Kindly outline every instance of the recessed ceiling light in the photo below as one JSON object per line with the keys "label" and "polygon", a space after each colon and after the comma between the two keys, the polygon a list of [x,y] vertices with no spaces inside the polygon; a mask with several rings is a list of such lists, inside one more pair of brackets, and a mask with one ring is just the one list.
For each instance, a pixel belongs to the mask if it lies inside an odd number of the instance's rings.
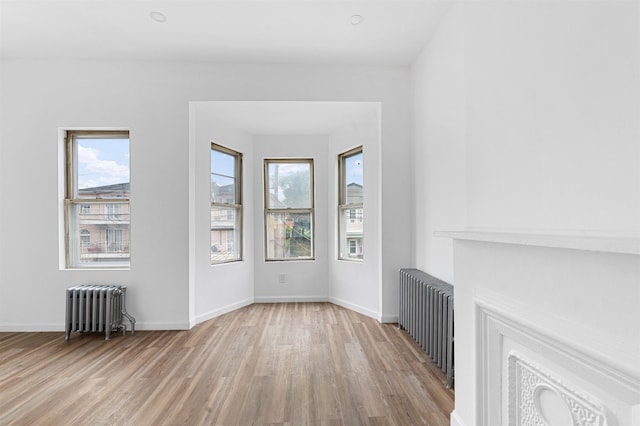
{"label": "recessed ceiling light", "polygon": [[349,20],[350,23],[355,26],[361,24],[364,18],[360,15],[355,14],[357,15],[352,15]]}
{"label": "recessed ceiling light", "polygon": [[150,17],[156,22],[160,23],[164,23],[167,21],[167,17],[163,13],[155,11],[151,12],[150,13]]}

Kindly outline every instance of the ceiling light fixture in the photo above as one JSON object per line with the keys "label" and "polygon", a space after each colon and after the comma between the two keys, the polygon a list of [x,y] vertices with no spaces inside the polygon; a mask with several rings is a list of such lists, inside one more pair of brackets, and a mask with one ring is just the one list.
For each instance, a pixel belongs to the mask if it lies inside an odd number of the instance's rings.
{"label": "ceiling light fixture", "polygon": [[364,18],[360,15],[359,15],[355,14],[357,15],[352,15],[349,20],[350,24],[356,26],[362,23],[362,22]]}
{"label": "ceiling light fixture", "polygon": [[152,20],[159,23],[164,23],[168,20],[167,19],[166,15],[160,12],[154,11],[149,14]]}

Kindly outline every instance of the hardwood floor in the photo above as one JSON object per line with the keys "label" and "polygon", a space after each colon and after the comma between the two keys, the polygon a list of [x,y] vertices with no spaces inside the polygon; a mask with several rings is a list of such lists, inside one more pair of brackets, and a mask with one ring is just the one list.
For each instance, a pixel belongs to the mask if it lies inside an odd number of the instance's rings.
{"label": "hardwood floor", "polygon": [[250,425],[254,424],[311,425],[448,425],[454,399],[453,391],[445,389],[445,377],[413,341],[395,325],[385,324],[329,303],[290,303],[286,304],[255,304],[200,324],[189,331],[140,331],[134,336],[117,335],[105,342],[103,334],[73,334],[69,341],[64,341],[64,333],[0,333],[0,425],[72,425],[166,425]]}

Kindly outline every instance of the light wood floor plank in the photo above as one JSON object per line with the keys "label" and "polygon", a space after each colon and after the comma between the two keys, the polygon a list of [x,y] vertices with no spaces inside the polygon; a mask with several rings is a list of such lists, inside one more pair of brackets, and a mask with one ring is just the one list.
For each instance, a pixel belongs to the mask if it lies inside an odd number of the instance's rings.
{"label": "light wood floor plank", "polygon": [[445,388],[446,378],[422,350],[395,325],[385,324],[329,303],[254,304],[200,324],[189,331],[138,331],[135,336],[114,335],[106,342],[101,334],[74,335],[66,342],[63,333],[0,333],[0,425],[350,425],[448,425],[454,401],[453,391]]}

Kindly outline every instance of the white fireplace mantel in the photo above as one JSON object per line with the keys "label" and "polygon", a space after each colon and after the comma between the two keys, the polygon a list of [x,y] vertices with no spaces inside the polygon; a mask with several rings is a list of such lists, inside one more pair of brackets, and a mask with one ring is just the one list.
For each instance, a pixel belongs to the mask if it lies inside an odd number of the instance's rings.
{"label": "white fireplace mantel", "polygon": [[499,243],[556,248],[615,253],[640,255],[640,238],[631,232],[626,235],[618,235],[586,233],[552,233],[514,232],[483,230],[472,230],[450,231],[435,231],[434,236],[462,240]]}
{"label": "white fireplace mantel", "polygon": [[450,423],[457,426],[491,426],[555,424],[617,426],[640,424],[640,269],[640,236],[635,233],[604,234],[599,233],[510,232],[475,228],[456,231],[439,231],[434,235],[453,239],[456,337],[455,369],[456,373],[456,407]]}

